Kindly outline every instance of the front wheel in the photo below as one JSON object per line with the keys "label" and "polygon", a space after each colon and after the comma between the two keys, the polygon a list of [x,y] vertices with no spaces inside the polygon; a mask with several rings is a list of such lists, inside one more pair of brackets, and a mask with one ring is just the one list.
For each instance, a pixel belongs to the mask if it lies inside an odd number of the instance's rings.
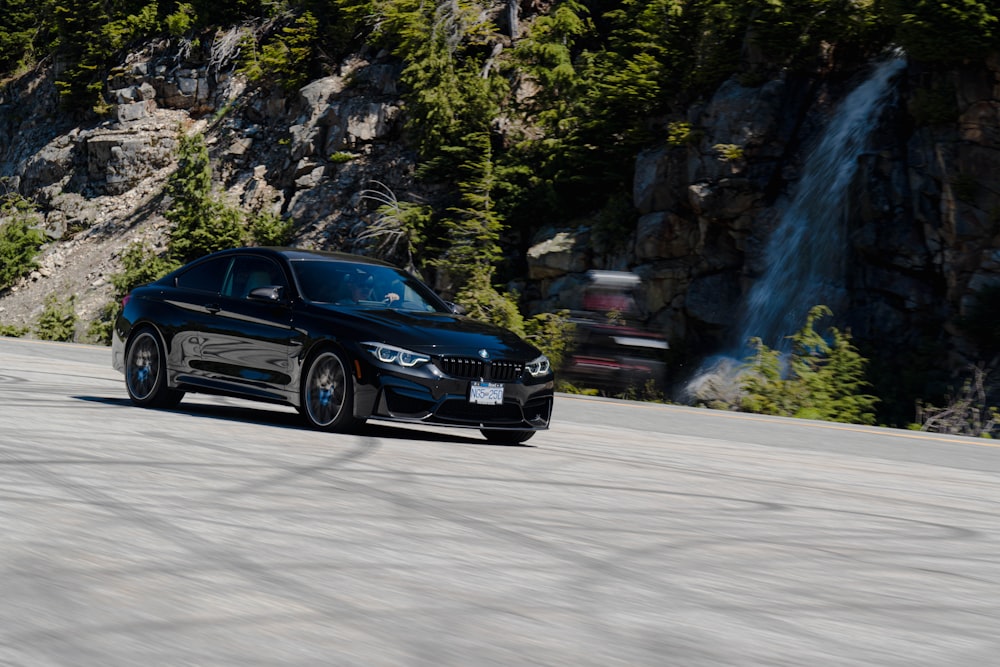
{"label": "front wheel", "polygon": [[300,411],[309,425],[314,428],[325,431],[342,432],[352,430],[359,422],[353,415],[353,401],[354,391],[353,380],[346,370],[348,367],[341,355],[334,351],[328,350],[319,353],[311,360],[302,376],[300,390]]}
{"label": "front wheel", "polygon": [[511,430],[489,429],[481,429],[481,432],[491,444],[512,445],[519,444],[528,441],[536,432],[532,430]]}
{"label": "front wheel", "polygon": [[125,371],[126,387],[131,401],[136,405],[143,407],[175,407],[183,396],[183,392],[169,388],[167,382],[166,359],[162,344],[154,331],[146,327],[129,340],[125,356]]}

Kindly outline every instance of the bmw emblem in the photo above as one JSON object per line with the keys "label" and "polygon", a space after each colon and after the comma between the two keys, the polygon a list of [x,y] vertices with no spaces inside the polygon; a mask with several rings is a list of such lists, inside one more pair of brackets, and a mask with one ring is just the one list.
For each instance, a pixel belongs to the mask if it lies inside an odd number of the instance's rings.
{"label": "bmw emblem", "polygon": [[487,360],[489,359],[490,355],[487,349],[479,349],[478,354],[482,359]]}

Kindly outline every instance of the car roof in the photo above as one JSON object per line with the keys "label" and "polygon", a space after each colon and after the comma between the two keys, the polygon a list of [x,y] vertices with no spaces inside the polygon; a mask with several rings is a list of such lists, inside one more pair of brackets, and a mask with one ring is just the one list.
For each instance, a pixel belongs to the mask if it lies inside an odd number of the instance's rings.
{"label": "car roof", "polygon": [[385,266],[392,266],[391,264],[378,259],[360,255],[342,252],[323,251],[285,247],[280,248],[267,248],[283,255],[291,261],[326,260],[335,260]]}
{"label": "car roof", "polygon": [[243,247],[226,249],[198,259],[214,256],[223,256],[235,254],[282,255],[289,261],[332,260],[397,268],[392,264],[378,259],[360,255],[342,252],[324,251],[290,247],[257,246],[253,247]]}

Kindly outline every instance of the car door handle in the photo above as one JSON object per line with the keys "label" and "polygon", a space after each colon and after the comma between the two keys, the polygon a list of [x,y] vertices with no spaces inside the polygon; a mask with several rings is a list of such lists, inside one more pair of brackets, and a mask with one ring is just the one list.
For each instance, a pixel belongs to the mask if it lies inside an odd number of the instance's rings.
{"label": "car door handle", "polygon": [[221,306],[219,304],[211,303],[204,306],[207,311],[213,314],[217,313],[221,310]]}

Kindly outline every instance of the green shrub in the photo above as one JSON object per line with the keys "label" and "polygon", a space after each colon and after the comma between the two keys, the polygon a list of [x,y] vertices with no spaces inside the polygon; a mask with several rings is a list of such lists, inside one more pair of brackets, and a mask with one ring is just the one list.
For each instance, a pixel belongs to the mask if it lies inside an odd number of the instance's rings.
{"label": "green shrub", "polygon": [[6,325],[0,324],[0,336],[11,337],[21,337],[27,334],[29,330],[27,327],[21,327],[14,325]]}
{"label": "green shrub", "polygon": [[75,296],[71,295],[66,300],[60,300],[54,292],[46,297],[43,310],[39,317],[34,332],[39,339],[54,341],[69,342],[74,340],[77,317],[75,310]]}
{"label": "green shrub", "polygon": [[6,218],[5,222],[0,223],[0,291],[12,285],[19,279],[38,267],[36,257],[46,238],[41,231],[33,227],[33,208],[24,198],[16,197],[8,197],[0,207],[0,220]]}
{"label": "green shrub", "polygon": [[194,8],[191,4],[182,2],[177,5],[176,11],[168,15],[165,20],[168,33],[173,36],[177,37],[182,36],[191,30],[197,19],[197,15]]}
{"label": "green shrub", "polygon": [[744,158],[744,150],[742,146],[735,144],[716,144],[712,147],[720,160],[724,162],[729,162],[741,160]]}
{"label": "green shrub", "polygon": [[556,390],[563,393],[587,396],[600,396],[600,389],[592,388],[579,387],[557,377],[556,382]]}
{"label": "green shrub", "polygon": [[524,337],[542,351],[549,359],[553,368],[559,368],[571,348],[574,334],[574,326],[569,320],[567,311],[562,311],[555,313],[541,313],[524,321]]}
{"label": "green shrub", "polygon": [[667,142],[668,146],[675,147],[698,143],[701,139],[702,133],[694,129],[691,123],[684,121],[676,121],[668,124],[667,129]]}
{"label": "green shrub", "polygon": [[343,151],[338,151],[329,156],[330,161],[335,164],[342,164],[357,159],[358,155],[354,153]]}
{"label": "green shrub", "polygon": [[294,228],[292,220],[267,211],[262,211],[252,216],[249,221],[250,233],[255,243],[262,246],[284,246],[289,244],[292,239]]}
{"label": "green shrub", "polygon": [[740,407],[748,412],[848,423],[874,424],[875,418],[874,407],[879,398],[861,391],[870,385],[864,375],[868,361],[860,355],[849,334],[832,327],[826,332],[829,340],[815,331],[815,321],[832,313],[826,306],[818,305],[810,310],[803,328],[791,336],[792,349],[787,359],[783,359],[781,353],[771,349],[758,338],[750,340],[755,352],[746,362],[742,385],[744,393]]}
{"label": "green shrub", "polygon": [[375,187],[361,191],[361,200],[376,205],[375,217],[358,237],[359,241],[372,241],[379,254],[386,259],[403,264],[407,270],[416,273],[416,258],[419,249],[425,246],[427,241],[426,231],[431,225],[432,207],[414,202],[399,201],[392,189],[380,182],[374,181]]}

